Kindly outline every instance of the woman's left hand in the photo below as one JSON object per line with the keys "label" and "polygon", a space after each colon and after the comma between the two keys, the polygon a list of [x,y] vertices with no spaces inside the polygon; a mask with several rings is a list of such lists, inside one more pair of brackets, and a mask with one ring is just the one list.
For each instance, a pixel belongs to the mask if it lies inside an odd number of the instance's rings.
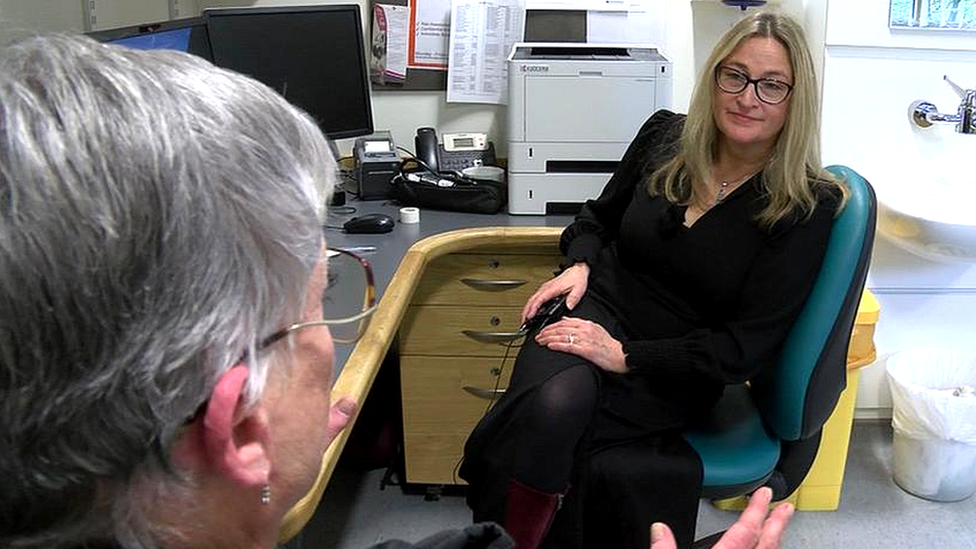
{"label": "woman's left hand", "polygon": [[600,325],[591,321],[572,317],[565,317],[543,329],[534,337],[537,343],[552,350],[570,353],[581,357],[608,371],[618,373],[624,373],[628,371],[621,343],[615,339]]}

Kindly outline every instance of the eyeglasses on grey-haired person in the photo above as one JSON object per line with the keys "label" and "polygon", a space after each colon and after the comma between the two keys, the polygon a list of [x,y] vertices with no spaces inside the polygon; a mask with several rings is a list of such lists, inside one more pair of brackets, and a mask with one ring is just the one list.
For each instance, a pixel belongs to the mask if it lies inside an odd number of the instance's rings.
{"label": "eyeglasses on grey-haired person", "polygon": [[294,331],[313,326],[329,326],[334,340],[341,343],[352,343],[361,338],[376,307],[375,286],[372,268],[367,260],[352,252],[339,248],[328,248],[326,252],[327,264],[327,285],[323,294],[322,302],[323,318],[318,320],[295,323],[261,340],[257,350],[265,349]]}
{"label": "eyeglasses on grey-haired person", "polygon": [[[256,351],[260,352],[294,332],[305,328],[319,326],[329,326],[334,341],[351,344],[361,338],[376,307],[374,275],[371,267],[367,260],[352,252],[337,248],[326,248],[327,270],[327,284],[322,297],[323,318],[319,320],[299,322],[286,327],[262,339],[256,347]],[[209,399],[203,402],[184,423],[189,423],[201,415],[208,404]]]}

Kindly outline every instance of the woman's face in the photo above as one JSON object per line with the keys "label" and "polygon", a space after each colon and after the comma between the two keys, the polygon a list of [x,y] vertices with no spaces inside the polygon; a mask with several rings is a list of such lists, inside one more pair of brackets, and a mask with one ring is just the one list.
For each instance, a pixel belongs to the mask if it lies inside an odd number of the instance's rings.
{"label": "woman's face", "polygon": [[[740,93],[728,93],[716,86],[713,117],[720,134],[719,138],[726,147],[744,152],[767,152],[773,148],[787,117],[791,96],[775,105],[759,100],[755,84],[750,83]],[[772,38],[754,37],[745,41],[718,66],[734,69],[749,79],[772,79],[792,85],[794,81],[788,51],[780,42]]]}

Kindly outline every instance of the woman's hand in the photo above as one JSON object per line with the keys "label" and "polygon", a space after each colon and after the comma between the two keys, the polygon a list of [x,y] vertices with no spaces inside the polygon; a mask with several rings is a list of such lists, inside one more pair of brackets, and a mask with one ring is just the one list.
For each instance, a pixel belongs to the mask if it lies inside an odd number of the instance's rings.
{"label": "woman's hand", "polygon": [[617,373],[625,373],[629,370],[626,365],[626,357],[622,350],[622,344],[611,336],[603,327],[593,321],[569,317],[565,317],[542,329],[535,337],[536,342],[550,349],[577,355],[593,363],[602,369]]}
{"label": "woman's hand", "polygon": [[563,294],[567,294],[566,304],[567,310],[572,310],[583,296],[587,288],[590,267],[585,263],[579,262],[563,271],[559,276],[542,284],[539,288],[528,300],[523,308],[521,318],[522,323],[535,316],[542,304]]}

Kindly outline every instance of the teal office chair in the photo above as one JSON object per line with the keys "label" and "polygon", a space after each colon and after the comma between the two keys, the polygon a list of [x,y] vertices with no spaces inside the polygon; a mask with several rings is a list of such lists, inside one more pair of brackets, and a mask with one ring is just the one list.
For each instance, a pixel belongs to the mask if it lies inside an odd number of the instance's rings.
{"label": "teal office chair", "polygon": [[[842,166],[830,166],[827,170],[848,183],[851,193],[849,201],[834,223],[820,273],[801,313],[785,341],[778,365],[745,385],[727,387],[722,398],[707,421],[683,433],[685,439],[700,456],[704,473],[702,498],[719,499],[745,494],[765,485],[772,487],[774,500],[786,498],[799,487],[810,468],[819,447],[822,427],[832,412],[846,384],[846,356],[853,326],[866,279],[874,238],[876,218],[876,199],[870,184],[852,169]],[[695,547],[712,547],[720,533],[696,542]]]}

